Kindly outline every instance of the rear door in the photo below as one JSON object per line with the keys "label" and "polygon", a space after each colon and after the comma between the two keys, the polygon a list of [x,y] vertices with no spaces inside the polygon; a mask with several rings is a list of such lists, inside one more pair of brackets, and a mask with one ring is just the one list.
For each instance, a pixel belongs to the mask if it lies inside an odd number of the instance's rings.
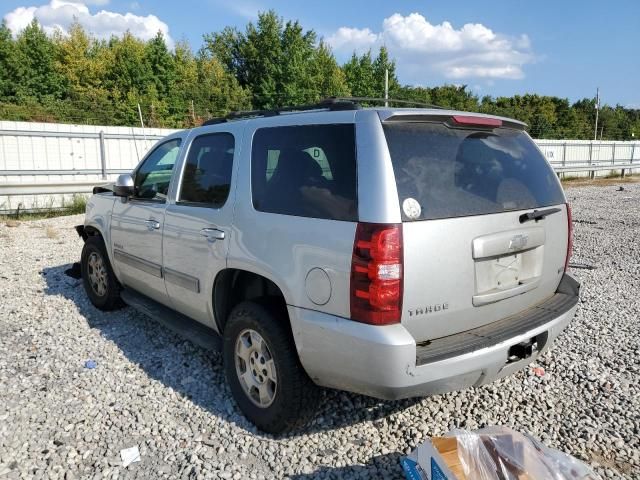
{"label": "rear door", "polygon": [[132,198],[125,200],[119,199],[114,203],[111,226],[111,238],[114,262],[122,282],[126,285],[162,303],[169,303],[162,275],[162,232],[169,188],[175,163],[180,149],[181,138],[172,138],[158,144],[147,156],[134,173],[135,194]]}
{"label": "rear door", "polygon": [[173,304],[177,310],[203,323],[213,326],[212,294],[214,281],[219,271],[225,268],[233,210],[233,201],[231,190],[234,159],[238,157],[242,124],[237,124],[224,130],[197,134],[190,143],[185,158],[176,195],[177,201],[167,206],[165,219],[163,257],[165,284]]}
{"label": "rear door", "polygon": [[[388,119],[383,126],[394,170],[403,223],[404,249],[404,289],[402,322],[418,341],[442,337],[493,322],[522,311],[553,295],[563,273],[567,250],[568,226],[564,194],[556,175],[527,134],[517,125],[502,125],[502,121],[488,121],[482,117],[444,117],[426,121],[407,121],[401,116]],[[525,215],[535,210],[545,210],[547,215],[537,220],[527,220]]]}

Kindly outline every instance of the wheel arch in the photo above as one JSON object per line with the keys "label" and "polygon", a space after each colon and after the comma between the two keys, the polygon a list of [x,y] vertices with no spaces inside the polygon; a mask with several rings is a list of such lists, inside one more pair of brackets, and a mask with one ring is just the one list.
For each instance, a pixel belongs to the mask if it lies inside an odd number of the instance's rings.
{"label": "wheel arch", "polygon": [[212,297],[213,310],[218,331],[222,334],[229,314],[236,305],[243,301],[255,301],[267,306],[275,311],[277,318],[282,321],[286,321],[289,331],[292,331],[287,310],[287,304],[284,292],[273,280],[253,271],[235,268],[226,268],[218,273],[214,281]]}
{"label": "wheel arch", "polygon": [[84,231],[86,236],[99,236],[103,238],[104,241],[104,237],[105,238],[99,228],[93,225],[88,225],[84,227]]}
{"label": "wheel arch", "polygon": [[76,230],[81,238],[82,237],[84,241],[91,236],[96,236],[101,238],[104,243],[107,255],[112,268],[118,281],[121,281],[120,271],[114,261],[113,254],[113,245],[111,245],[110,226],[108,220],[110,217],[101,215],[88,220],[86,224],[77,226]]}

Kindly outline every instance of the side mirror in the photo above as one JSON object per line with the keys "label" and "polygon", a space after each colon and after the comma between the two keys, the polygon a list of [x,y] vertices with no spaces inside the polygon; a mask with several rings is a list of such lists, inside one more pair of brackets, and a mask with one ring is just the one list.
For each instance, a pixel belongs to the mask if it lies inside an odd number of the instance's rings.
{"label": "side mirror", "polygon": [[113,192],[115,196],[123,197],[127,198],[133,196],[134,192],[134,182],[132,176],[129,174],[120,174],[115,183],[113,188]]}

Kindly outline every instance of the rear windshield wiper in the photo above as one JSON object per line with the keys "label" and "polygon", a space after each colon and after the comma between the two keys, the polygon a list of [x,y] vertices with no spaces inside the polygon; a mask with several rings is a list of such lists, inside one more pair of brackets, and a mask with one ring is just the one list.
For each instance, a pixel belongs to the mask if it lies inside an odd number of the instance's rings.
{"label": "rear windshield wiper", "polygon": [[547,216],[561,211],[561,208],[549,208],[551,209],[539,210],[534,210],[533,212],[529,212],[521,215],[519,218],[520,223],[524,223],[528,221],[535,220],[536,222],[541,219]]}

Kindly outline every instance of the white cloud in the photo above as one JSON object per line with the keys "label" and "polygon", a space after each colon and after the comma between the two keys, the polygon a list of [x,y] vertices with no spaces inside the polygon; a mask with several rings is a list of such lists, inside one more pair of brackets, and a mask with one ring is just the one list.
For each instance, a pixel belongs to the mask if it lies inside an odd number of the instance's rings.
{"label": "white cloud", "polygon": [[382,30],[376,33],[367,28],[362,29],[342,27],[327,38],[327,42],[338,52],[361,52],[384,44],[398,61],[398,68],[405,71],[410,77],[409,81],[420,83],[436,74],[450,79],[461,80],[474,78],[489,79],[519,79],[524,77],[523,66],[534,61],[530,39],[525,35],[513,37],[497,33],[484,25],[477,23],[468,23],[457,29],[449,22],[433,25],[421,14],[413,13],[406,16],[396,13],[383,20]]}
{"label": "white cloud", "polygon": [[105,5],[109,0],[70,1],[64,0],[51,0],[48,4],[40,6],[19,7],[5,15],[4,19],[14,35],[24,29],[35,17],[45,31],[50,34],[57,30],[66,33],[71,24],[76,21],[92,34],[101,39],[107,39],[114,35],[119,36],[128,30],[135,36],[144,40],[148,40],[154,37],[158,31],[162,32],[169,46],[173,46],[173,41],[170,36],[168,25],[154,15],[141,16],[130,13],[122,14],[105,10],[101,10],[92,14],[86,4]]}
{"label": "white cloud", "polygon": [[376,43],[378,36],[372,32],[369,28],[361,29],[345,27],[341,27],[333,34],[327,38],[327,42],[336,50],[342,50],[361,51],[366,50]]}

